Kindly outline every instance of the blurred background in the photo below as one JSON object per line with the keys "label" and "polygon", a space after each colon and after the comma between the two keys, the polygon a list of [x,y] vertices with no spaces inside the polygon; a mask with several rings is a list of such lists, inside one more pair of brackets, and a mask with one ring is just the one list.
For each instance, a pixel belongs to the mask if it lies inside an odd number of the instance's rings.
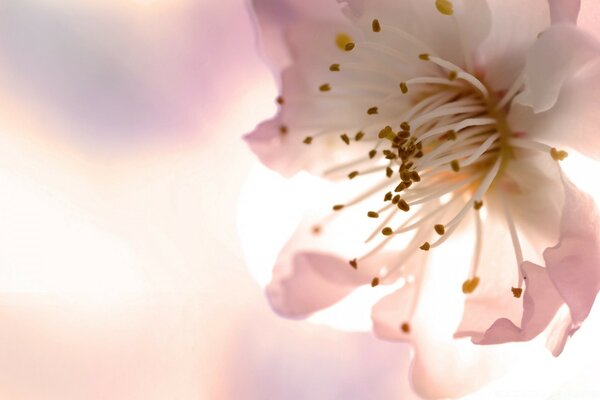
{"label": "blurred background", "polygon": [[[407,380],[410,351],[406,346],[377,341],[367,333],[343,333],[321,325],[281,320],[270,311],[259,286],[248,271],[237,232],[240,192],[256,161],[240,138],[273,113],[276,89],[271,73],[257,54],[250,8],[245,0],[0,0],[0,399],[40,400],[103,399],[415,399]],[[567,398],[597,394],[592,366],[600,357],[592,351],[576,371],[552,391],[486,391],[477,398]],[[573,364],[599,330],[581,331],[580,353],[564,354]],[[589,175],[574,179],[591,191],[598,189]]]}

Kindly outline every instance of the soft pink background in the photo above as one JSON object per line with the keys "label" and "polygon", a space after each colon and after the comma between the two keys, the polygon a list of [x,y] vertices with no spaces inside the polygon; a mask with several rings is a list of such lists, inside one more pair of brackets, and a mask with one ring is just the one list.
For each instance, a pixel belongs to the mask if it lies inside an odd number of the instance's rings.
{"label": "soft pink background", "polygon": [[[98,0],[84,1],[7,0],[0,2],[0,262],[0,398],[29,400],[114,399],[412,399],[407,380],[409,350],[405,346],[375,341],[369,334],[345,333],[314,324],[282,320],[271,313],[260,289],[246,268],[235,224],[241,187],[255,161],[239,137],[274,112],[275,87],[270,73],[258,57],[247,5],[244,0]],[[577,390],[584,396],[600,393],[593,373],[569,376],[553,398],[566,398]],[[478,398],[535,398],[542,392],[518,388],[490,391]],[[581,174],[575,180],[591,191],[598,190],[595,180]],[[593,352],[580,362],[581,371],[587,372],[600,355]],[[577,334],[592,341],[594,329]],[[600,19],[584,14],[589,27]],[[574,172],[589,164],[572,164]]]}

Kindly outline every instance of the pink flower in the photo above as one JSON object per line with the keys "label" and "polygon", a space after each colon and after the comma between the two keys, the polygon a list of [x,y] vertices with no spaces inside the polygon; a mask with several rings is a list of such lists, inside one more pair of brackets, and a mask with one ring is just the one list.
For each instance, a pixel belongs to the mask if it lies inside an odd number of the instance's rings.
{"label": "pink flower", "polygon": [[[482,369],[483,356],[477,356],[459,369],[454,368],[465,359],[463,336],[480,345],[532,340],[543,332],[554,355],[560,354],[567,340],[587,317],[600,287],[600,246],[598,213],[592,200],[572,185],[559,166],[569,147],[594,158],[600,157],[600,144],[596,130],[600,123],[600,45],[575,25],[580,2],[565,0],[509,1],[501,0],[395,0],[299,1],[253,0],[266,53],[282,74],[278,116],[260,125],[245,139],[264,164],[288,177],[304,170],[331,180],[341,180],[339,192],[354,193],[340,200],[328,214],[301,226],[279,255],[267,293],[274,310],[283,315],[299,319],[333,305],[362,285],[395,287],[372,308],[373,331],[381,338],[411,342],[417,352],[412,371],[415,387],[423,396],[436,397],[464,394],[480,383],[432,385],[430,380],[445,373],[448,379]],[[455,301],[465,304],[461,323],[447,331],[439,321],[448,319]],[[470,254],[468,262],[456,262],[451,258],[427,259],[446,252],[449,246]]]}

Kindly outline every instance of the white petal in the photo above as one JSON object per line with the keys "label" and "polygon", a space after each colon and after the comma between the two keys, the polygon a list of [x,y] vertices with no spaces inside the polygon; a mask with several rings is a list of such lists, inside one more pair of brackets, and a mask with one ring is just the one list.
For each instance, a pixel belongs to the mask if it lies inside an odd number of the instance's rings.
{"label": "white petal", "polygon": [[523,133],[529,138],[553,145],[557,147],[571,147],[588,156],[598,159],[600,158],[600,133],[597,128],[600,124],[600,114],[597,109],[600,102],[600,57],[584,68],[570,80],[566,82],[555,105],[548,111],[536,114],[532,108],[518,104],[513,104],[509,116],[509,121],[514,130]]}
{"label": "white petal", "polygon": [[515,98],[514,102],[529,106],[537,113],[546,111],[553,107],[557,100],[563,84],[586,64],[600,54],[600,45],[588,34],[571,25],[554,25],[542,34],[532,47],[527,57],[524,76],[525,90]]}

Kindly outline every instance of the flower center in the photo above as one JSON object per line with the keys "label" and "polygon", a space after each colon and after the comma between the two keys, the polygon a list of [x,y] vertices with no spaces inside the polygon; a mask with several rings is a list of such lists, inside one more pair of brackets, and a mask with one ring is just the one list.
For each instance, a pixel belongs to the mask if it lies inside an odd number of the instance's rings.
{"label": "flower center", "polygon": [[[334,39],[345,61],[328,65],[331,80],[314,85],[318,88],[316,104],[322,101],[325,107],[342,104],[344,114],[351,113],[356,125],[336,126],[345,123],[344,115],[332,115],[334,129],[323,129],[303,140],[306,145],[338,135],[337,146],[355,146],[363,155],[326,170],[324,175],[345,172],[350,181],[367,175],[380,177],[354,198],[333,206],[333,211],[338,212],[360,203],[374,204],[365,218],[380,219],[380,223],[366,239],[366,243],[378,241],[367,253],[348,262],[355,269],[386,246],[394,237],[411,232],[413,236],[405,251],[429,251],[441,245],[452,235],[470,211],[474,209],[475,237],[473,263],[470,275],[461,288],[465,294],[475,291],[480,281],[477,273],[482,245],[482,210],[485,195],[494,189],[494,184],[504,173],[517,147],[549,152],[555,160],[564,159],[566,153],[520,137],[511,130],[506,115],[510,103],[523,87],[522,79],[517,79],[511,89],[501,93],[494,91],[474,74],[430,52],[422,53],[429,46],[397,27],[383,25],[376,18],[372,23],[373,39],[355,42],[345,33],[338,34]],[[371,286],[396,279],[405,259],[401,256],[396,265],[382,267],[372,279]],[[507,208],[506,214],[519,266],[522,259],[516,229]],[[441,13],[452,12],[451,2],[437,1]],[[521,297],[523,277],[520,272],[518,285],[513,291],[514,297]],[[313,233],[320,234],[322,225],[314,227]],[[411,330],[408,325],[401,330],[407,333]]]}

